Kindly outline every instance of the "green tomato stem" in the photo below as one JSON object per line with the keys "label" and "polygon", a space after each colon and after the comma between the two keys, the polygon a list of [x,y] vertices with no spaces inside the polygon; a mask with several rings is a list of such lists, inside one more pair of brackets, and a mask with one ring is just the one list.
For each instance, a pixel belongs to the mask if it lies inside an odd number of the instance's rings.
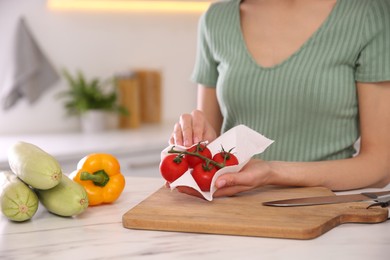
{"label": "green tomato stem", "polygon": [[225,164],[221,164],[211,159],[200,154],[195,152],[183,151],[175,150],[173,145],[173,147],[168,151],[168,153],[172,153],[183,154],[195,156],[200,158],[205,161],[206,165],[209,165],[210,163],[215,166],[219,168],[221,168],[225,167]]}

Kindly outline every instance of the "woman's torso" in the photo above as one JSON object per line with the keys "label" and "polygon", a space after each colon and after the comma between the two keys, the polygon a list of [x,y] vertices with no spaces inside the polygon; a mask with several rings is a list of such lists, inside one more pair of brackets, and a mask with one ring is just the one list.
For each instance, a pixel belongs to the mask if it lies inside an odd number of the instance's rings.
{"label": "woman's torso", "polygon": [[[218,76],[215,82],[218,100],[224,118],[222,133],[238,124],[244,124],[276,141],[260,157],[264,159],[273,160],[306,161],[338,159],[351,157],[355,152],[353,145],[359,136],[358,110],[355,72],[360,52],[364,45],[361,35],[368,2],[363,0],[340,0],[332,7],[329,2],[316,26],[307,29],[293,45],[280,55],[268,56],[261,51],[256,51],[256,41],[249,41],[245,31],[250,27],[245,27],[245,14],[240,13],[240,0],[233,0],[214,4],[206,14],[204,26],[211,55],[215,63]],[[276,53],[284,43],[280,41],[274,49]],[[263,23],[261,29],[271,25],[260,19]],[[271,39],[259,46],[272,43]],[[297,32],[293,31],[287,35],[292,36]],[[246,9],[244,3],[241,9]]]}

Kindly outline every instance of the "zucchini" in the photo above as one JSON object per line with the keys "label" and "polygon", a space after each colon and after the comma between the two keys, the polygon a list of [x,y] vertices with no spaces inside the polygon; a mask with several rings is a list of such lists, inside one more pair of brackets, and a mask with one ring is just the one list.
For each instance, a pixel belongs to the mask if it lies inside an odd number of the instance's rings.
{"label": "zucchini", "polygon": [[28,220],[32,218],[35,214],[38,208],[39,202],[38,198],[34,191],[24,183],[13,173],[9,171],[0,172],[0,186],[2,191],[0,196],[1,206],[1,210],[4,215],[9,219],[13,221],[20,222]]}
{"label": "zucchini", "polygon": [[40,190],[36,189],[37,194],[40,201],[45,208],[50,212],[57,215],[67,217],[74,216],[80,214],[85,211],[89,204],[88,201],[88,197],[86,191],[82,185],[73,181],[69,177],[64,174],[59,184],[54,187],[50,189],[44,190]]}
{"label": "zucchini", "polygon": [[8,159],[11,170],[22,180],[27,184],[36,189],[49,189],[54,187],[60,182],[62,175],[62,170],[57,160],[52,156],[35,145],[24,142],[16,142],[8,151]]}

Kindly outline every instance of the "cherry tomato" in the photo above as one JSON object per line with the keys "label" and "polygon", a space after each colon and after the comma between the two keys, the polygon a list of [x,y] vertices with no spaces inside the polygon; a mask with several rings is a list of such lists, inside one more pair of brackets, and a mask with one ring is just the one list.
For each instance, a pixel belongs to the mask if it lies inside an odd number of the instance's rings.
{"label": "cherry tomato", "polygon": [[[212,158],[212,154],[210,150],[206,147],[206,145],[200,143],[186,150],[189,152],[191,152],[199,154],[210,159]],[[185,157],[187,160],[190,168],[194,168],[197,164],[202,163],[205,161],[203,159],[193,155],[190,155],[186,154]]]}
{"label": "cherry tomato", "polygon": [[196,165],[195,166],[192,171],[192,175],[199,187],[202,191],[210,191],[211,182],[213,177],[217,171],[219,169],[210,163],[208,166],[204,163],[200,163]]}
{"label": "cherry tomato", "polygon": [[223,150],[220,152],[215,154],[212,159],[214,161],[225,166],[238,165],[239,163],[237,157],[229,151],[228,152]]}
{"label": "cherry tomato", "polygon": [[164,179],[170,183],[174,181],[183,175],[189,168],[187,160],[181,155],[173,154],[171,154],[167,156],[161,161],[159,169],[161,174]]}

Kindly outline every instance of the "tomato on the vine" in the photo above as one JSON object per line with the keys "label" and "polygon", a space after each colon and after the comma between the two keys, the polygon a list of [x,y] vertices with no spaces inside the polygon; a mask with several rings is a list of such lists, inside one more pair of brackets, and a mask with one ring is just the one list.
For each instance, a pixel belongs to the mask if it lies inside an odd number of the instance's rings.
{"label": "tomato on the vine", "polygon": [[200,163],[194,166],[191,174],[201,190],[204,191],[210,191],[211,182],[213,177],[217,171],[219,169],[212,164]]}
{"label": "tomato on the vine", "polygon": [[239,163],[237,157],[229,151],[225,151],[222,149],[223,150],[218,153],[217,153],[213,156],[212,160],[220,164],[225,166],[238,165]]}
{"label": "tomato on the vine", "polygon": [[170,183],[174,181],[183,175],[189,168],[189,166],[187,160],[181,154],[179,155],[175,154],[171,154],[167,156],[161,161],[159,168],[161,174],[164,179]]}
{"label": "tomato on the vine", "polygon": [[[212,158],[212,154],[205,144],[199,143],[196,145],[192,146],[192,147],[187,149],[187,152],[195,153],[210,159]],[[205,161],[203,159],[199,157],[194,155],[186,154],[185,157],[187,159],[189,166],[189,167],[194,168],[197,164],[202,163]]]}

